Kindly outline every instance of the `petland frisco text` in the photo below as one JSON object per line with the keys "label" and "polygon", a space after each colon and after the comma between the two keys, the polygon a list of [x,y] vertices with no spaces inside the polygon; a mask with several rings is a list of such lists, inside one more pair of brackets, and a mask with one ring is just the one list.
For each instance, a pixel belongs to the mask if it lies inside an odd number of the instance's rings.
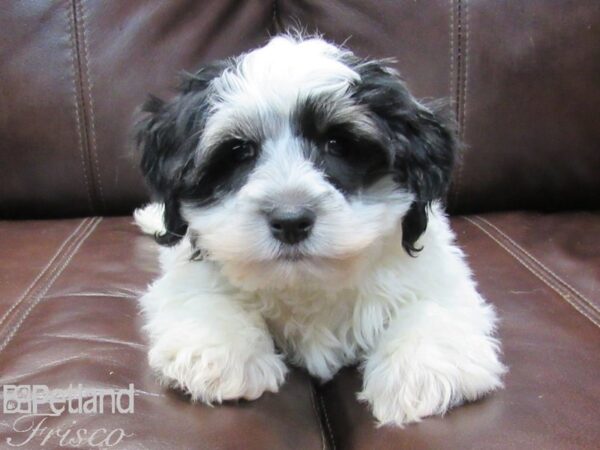
{"label": "petland frisco text", "polygon": [[[126,433],[122,428],[109,429],[105,428],[89,429],[77,427],[77,415],[134,414],[135,385],[130,384],[128,388],[120,389],[85,388],[81,385],[70,385],[65,389],[51,389],[44,385],[3,385],[3,414],[18,415],[12,424],[2,423],[12,429],[5,441],[10,447],[23,447],[38,443],[43,447],[75,447],[84,446],[99,448],[114,447],[133,434]],[[72,415],[74,420],[61,421],[60,426],[51,424],[51,417],[60,417],[64,415]]]}

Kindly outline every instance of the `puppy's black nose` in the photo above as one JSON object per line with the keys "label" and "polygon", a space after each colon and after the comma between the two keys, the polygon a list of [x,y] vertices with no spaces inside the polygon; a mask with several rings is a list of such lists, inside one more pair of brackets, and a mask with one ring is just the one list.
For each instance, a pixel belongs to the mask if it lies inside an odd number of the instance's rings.
{"label": "puppy's black nose", "polygon": [[270,228],[273,236],[280,241],[287,244],[295,244],[300,242],[308,237],[314,225],[316,217],[314,212],[306,208],[284,209],[280,208],[276,208],[267,215]]}

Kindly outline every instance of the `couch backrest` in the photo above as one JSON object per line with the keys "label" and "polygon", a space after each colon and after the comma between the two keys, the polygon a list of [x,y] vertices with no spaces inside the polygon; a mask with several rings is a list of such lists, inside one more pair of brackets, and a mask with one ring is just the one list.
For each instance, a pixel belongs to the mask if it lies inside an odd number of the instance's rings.
{"label": "couch backrest", "polygon": [[396,57],[399,68],[416,96],[430,98],[447,97],[452,101],[466,149],[447,200],[455,213],[514,208],[558,209],[599,207],[600,198],[600,3],[596,0],[563,1],[521,0],[511,2],[452,0],[405,1],[323,0],[249,0],[89,1],[24,1],[4,3],[0,21],[0,216],[5,217],[35,217],[127,213],[147,197],[131,148],[130,130],[133,112],[149,91],[167,97],[179,71],[260,45],[273,33],[298,23],[337,42],[345,42],[361,56]]}

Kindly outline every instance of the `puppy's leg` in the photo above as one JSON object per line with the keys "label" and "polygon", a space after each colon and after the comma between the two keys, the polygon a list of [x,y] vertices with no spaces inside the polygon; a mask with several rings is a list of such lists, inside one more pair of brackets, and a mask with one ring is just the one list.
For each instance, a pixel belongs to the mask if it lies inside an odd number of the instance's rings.
{"label": "puppy's leg", "polygon": [[451,298],[444,302],[420,300],[401,308],[375,348],[365,361],[363,390],[359,395],[359,399],[369,402],[376,418],[380,424],[392,423],[398,425],[419,421],[423,417],[445,413],[448,409],[467,400],[474,400],[502,385],[500,376],[506,371],[499,359],[499,343],[492,335],[496,318],[493,308],[484,302],[473,289],[456,301]]}
{"label": "puppy's leg", "polygon": [[226,283],[215,268],[208,262],[187,262],[176,264],[151,286],[147,294],[142,297],[141,302],[147,321],[145,328],[149,335],[151,343],[149,354],[150,364],[165,384],[182,389],[191,395],[193,399],[208,403],[240,398],[256,399],[266,391],[276,392],[284,379],[287,369],[280,355],[276,354],[272,339],[261,316],[244,309],[238,293]]}

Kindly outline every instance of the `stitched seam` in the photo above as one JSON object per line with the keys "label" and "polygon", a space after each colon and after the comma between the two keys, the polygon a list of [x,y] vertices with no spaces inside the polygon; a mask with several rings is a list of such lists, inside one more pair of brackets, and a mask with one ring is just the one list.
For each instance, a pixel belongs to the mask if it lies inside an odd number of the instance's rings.
{"label": "stitched seam", "polygon": [[[466,106],[467,73],[468,51],[468,9],[467,0],[464,0],[464,8],[462,0],[458,0],[457,13],[457,56],[456,79],[456,118],[458,125],[458,134],[461,142],[464,142],[465,130]],[[458,164],[455,182],[453,186],[453,202],[455,206],[458,204],[467,149],[466,145],[461,146],[462,152]]]}
{"label": "stitched seam", "polygon": [[[468,0],[464,0],[464,21],[463,25],[464,33],[463,61],[462,96],[462,107],[461,116],[462,114],[461,140],[464,140],[466,133],[466,111],[467,105],[468,83],[469,45],[469,4]],[[461,165],[461,170],[459,173],[459,177],[462,173],[463,165]]]}
{"label": "stitched seam", "polygon": [[98,195],[96,175],[94,168],[89,127],[90,117],[86,106],[85,85],[83,71],[84,64],[83,57],[84,50],[82,48],[82,32],[78,23],[81,12],[77,6],[77,0],[72,0],[73,20],[74,28],[75,44],[77,67],[77,73],[78,77],[77,82],[79,99],[81,103],[80,111],[81,111],[83,137],[86,162],[86,166],[89,172],[90,188],[90,195],[92,202],[92,214],[96,214],[96,209],[98,205]]}
{"label": "stitched seam", "polygon": [[309,378],[308,383],[310,387],[311,395],[311,403],[319,426],[323,450],[326,450],[327,446],[326,445],[326,440],[324,431],[321,417],[316,401],[316,393],[315,389],[311,380]]}
{"label": "stitched seam", "polygon": [[101,204],[104,205],[104,196],[100,173],[97,146],[95,123],[94,103],[92,93],[93,83],[90,70],[89,57],[88,34],[86,26],[87,13],[84,1],[80,1],[82,36],[83,46],[82,59],[82,63],[85,67],[85,72],[87,80],[87,94],[89,106],[89,123],[91,139],[91,143],[90,152],[93,158],[95,170],[95,178],[98,188],[98,193]]}
{"label": "stitched seam", "polygon": [[579,305],[572,301],[568,293],[561,292],[561,290],[555,285],[541,272],[537,270],[521,258],[500,241],[496,238],[481,225],[473,220],[466,218],[467,220],[475,225],[518,261],[532,273],[537,276],[540,280],[554,291],[568,303],[597,326],[600,327],[600,323],[595,319]]}
{"label": "stitched seam", "polygon": [[462,44],[461,25],[462,17],[461,0],[455,0],[456,13],[455,29],[456,37],[456,45],[455,88],[455,109],[456,119],[459,129],[459,134],[462,126],[460,122],[460,104],[461,106],[460,97],[460,81],[462,74],[461,75],[462,55]]}
{"label": "stitched seam", "polygon": [[[455,111],[456,105],[454,82],[455,75],[454,74],[455,57],[454,52],[455,52],[454,35],[454,0],[448,0],[450,8],[449,9],[449,51],[450,55],[449,60],[449,96],[452,110]],[[455,192],[446,192],[445,202],[449,202],[449,196]]]}
{"label": "stitched seam", "polygon": [[[54,275],[60,266],[71,252],[81,238],[90,227],[94,220],[89,221],[91,222],[86,223],[84,227],[78,231],[75,237],[68,245],[52,269],[47,275],[46,279],[38,285],[35,289],[30,292],[29,296],[24,299],[24,306],[26,312],[28,308],[25,303],[34,301],[39,292],[45,289],[49,281]],[[18,322],[22,317],[26,313],[22,311],[21,315],[15,315],[15,320]],[[13,331],[11,328],[6,334],[6,336],[10,335]]]}
{"label": "stitched seam", "polygon": [[600,322],[595,319],[578,305],[572,301],[569,297],[564,295],[559,289],[552,284],[538,271],[532,267],[493,235],[477,222],[467,217],[463,217],[469,222],[478,228],[508,253],[545,284],[553,290],[576,310],[588,319],[595,325],[600,328]]}
{"label": "stitched seam", "polygon": [[67,7],[70,40],[71,52],[72,71],[71,71],[73,87],[72,92],[75,109],[75,115],[78,140],[78,144],[80,152],[80,157],[83,171],[84,181],[86,188],[88,203],[92,212],[94,209],[90,183],[87,172],[88,172],[85,155],[81,113],[79,103],[79,94],[77,88],[77,70],[78,66],[76,58],[77,48],[75,40],[76,29],[75,28],[75,16],[71,2],[67,2],[68,9]]}
{"label": "stitched seam", "polygon": [[567,288],[573,291],[581,300],[589,305],[589,307],[600,313],[600,309],[590,300],[574,287],[558,275],[539,260],[528,251],[520,245],[498,227],[486,219],[480,216],[475,216],[481,221],[487,224],[496,231],[508,241],[517,249],[523,253],[535,262],[553,278]]}
{"label": "stitched seam", "polygon": [[78,233],[82,226],[88,219],[83,219],[73,231],[63,241],[49,261],[28,286],[18,299],[3,315],[0,319],[0,326],[1,326],[13,310],[18,307],[25,298],[32,290],[35,285],[46,273],[51,266],[57,259],[68,242]]}
{"label": "stitched seam", "polygon": [[541,270],[532,262],[528,263],[523,257],[518,255],[512,251],[498,239],[493,236],[489,231],[485,230],[485,227],[479,223],[469,219],[485,232],[508,252],[545,283],[576,309],[597,325],[600,326],[597,318],[593,317],[598,315],[593,311],[588,311],[583,307],[588,305],[573,302],[571,293],[563,287],[559,286]]}
{"label": "stitched seam", "polygon": [[98,224],[102,221],[102,217],[91,221],[86,230],[79,239],[70,251],[69,255],[59,268],[55,268],[55,273],[45,286],[39,293],[33,302],[24,312],[19,320],[12,329],[0,346],[0,353],[5,349],[15,336],[23,323],[33,310],[41,301],[47,292],[69,264],[82,245],[96,228]]}
{"label": "stitched seam", "polygon": [[330,442],[333,450],[336,450],[336,446],[332,429],[329,419],[326,406],[322,395],[319,395],[317,392],[317,396],[319,400],[325,421],[326,428],[328,432],[330,438]]}
{"label": "stitched seam", "polygon": [[[562,285],[548,273],[544,271],[543,264],[542,264],[534,258],[532,256],[529,260],[529,264],[535,268],[546,281],[547,284],[552,285],[555,291],[560,291],[561,296],[567,300],[571,299],[577,302],[580,307],[585,309],[590,314],[600,320],[600,314],[598,314],[598,310],[589,303],[579,298],[569,288]],[[485,223],[488,223],[480,217],[476,216],[476,217]],[[521,258],[527,259],[527,256],[521,254]],[[543,266],[539,267],[540,263]],[[518,247],[514,250],[517,251]]]}
{"label": "stitched seam", "polygon": [[35,307],[44,297],[46,293],[54,283],[58,277],[64,270],[83,243],[100,222],[102,218],[90,221],[79,235],[69,246],[64,255],[65,259],[60,266],[55,266],[52,272],[52,275],[44,287],[34,296],[34,300],[28,308],[23,313],[18,321],[12,329],[7,335],[0,347],[0,351],[1,353],[15,335],[24,321]]}
{"label": "stitched seam", "polygon": [[[449,81],[450,85],[449,90],[452,101],[455,101],[454,78],[454,21],[454,0],[449,0],[450,8],[450,15],[449,19],[450,23],[449,28],[450,28],[449,39],[450,55],[449,72]],[[455,105],[452,105],[453,109],[455,108]]]}

